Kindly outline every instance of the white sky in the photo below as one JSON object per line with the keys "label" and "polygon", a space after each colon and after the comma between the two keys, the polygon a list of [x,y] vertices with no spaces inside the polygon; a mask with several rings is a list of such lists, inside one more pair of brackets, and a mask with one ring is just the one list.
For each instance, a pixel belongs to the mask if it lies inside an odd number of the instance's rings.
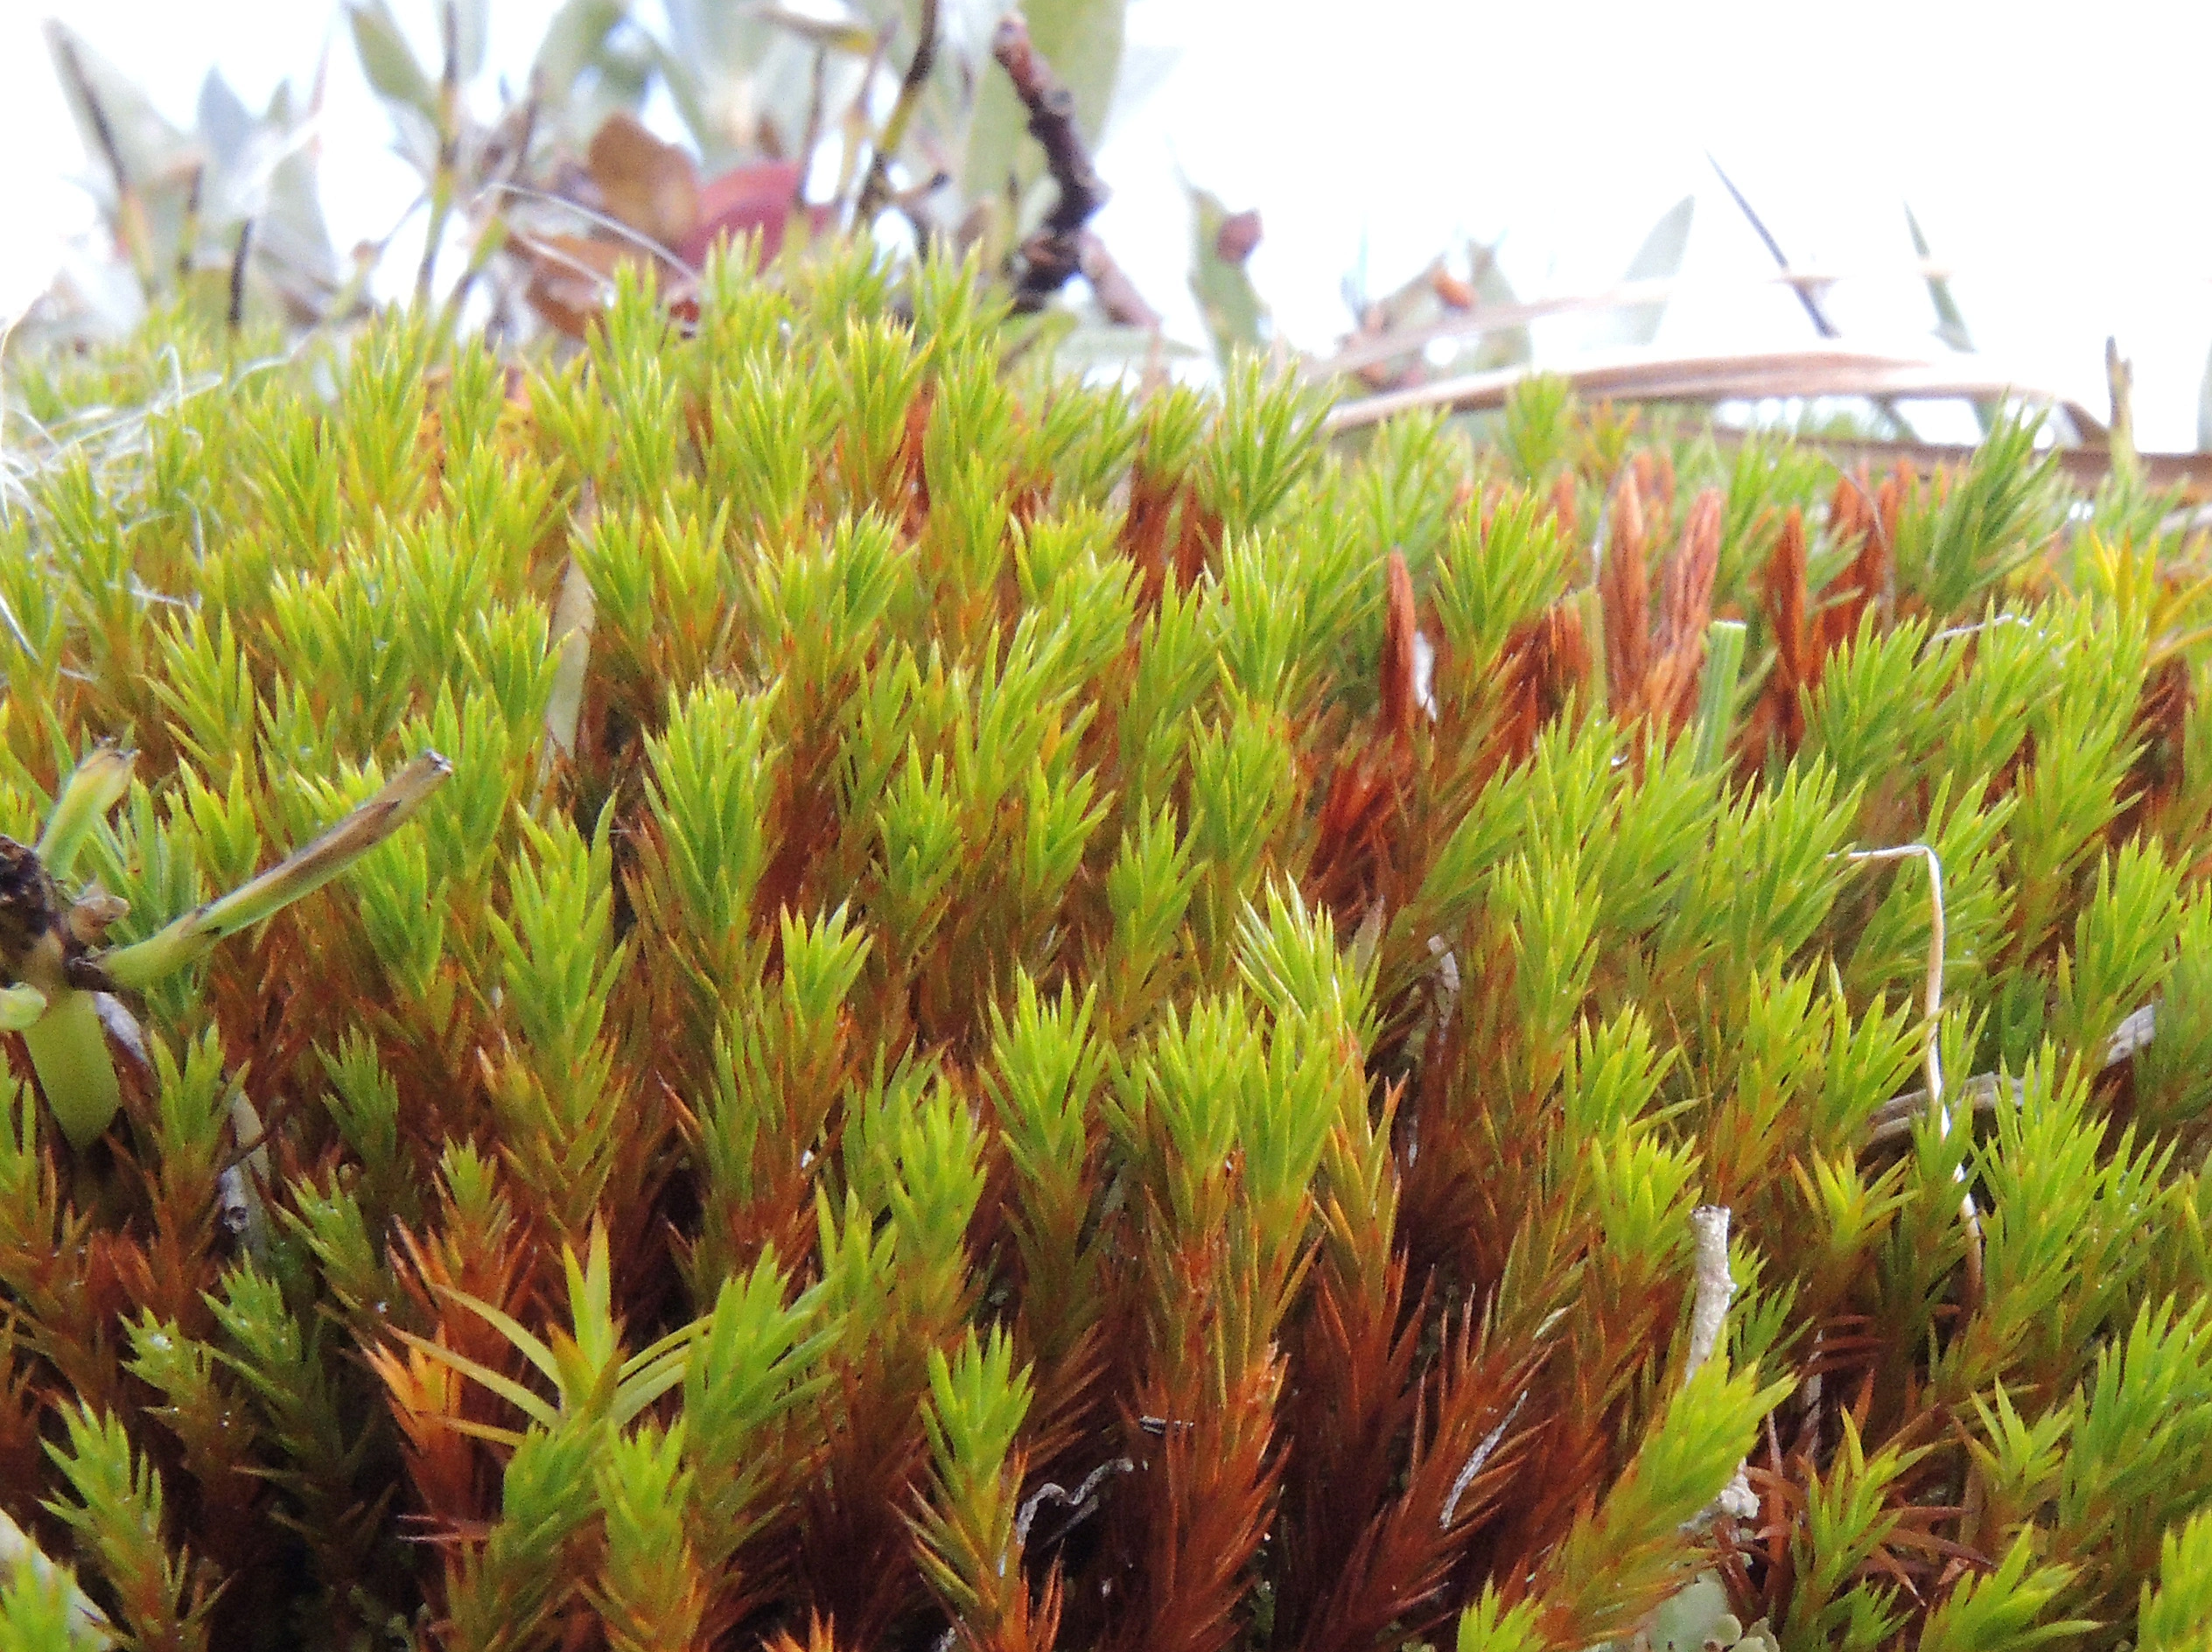
{"label": "white sky", "polygon": [[[2104,406],[2102,342],[2109,332],[2135,362],[2138,438],[2146,448],[2190,448],[2212,326],[2212,222],[2202,85],[2212,55],[2212,6],[1858,1],[1828,8],[1785,0],[1485,5],[1402,0],[1133,0],[1130,55],[1150,92],[1122,110],[1099,162],[1117,195],[1096,226],[1178,335],[1198,333],[1184,282],[1188,224],[1180,174],[1262,214],[1266,233],[1252,271],[1292,343],[1323,347],[1348,325],[1338,289],[1365,252],[1370,291],[1384,291],[1445,248],[1505,235],[1502,264],[1523,297],[1595,289],[1616,281],[1652,221],[1685,192],[1699,198],[1684,275],[1698,286],[1670,306],[1660,342],[1683,348],[1808,343],[1810,327],[1787,292],[1743,285],[1772,267],[1702,158],[1713,150],[1801,265],[1894,272],[1912,254],[1899,203],[1909,199],[1953,284],[1978,346],[2013,373]],[[318,0],[70,0],[62,14],[186,124],[205,70],[218,63],[250,107],[287,74],[304,86],[335,15]],[[60,242],[91,216],[70,180],[87,164],[52,80],[32,0],[0,0],[0,152],[9,157],[9,226],[0,233],[0,311],[12,312],[44,283]],[[334,56],[324,177],[339,248],[388,228],[414,192],[342,38]],[[1921,348],[1934,318],[1917,280],[1898,272],[1838,287],[1830,303],[1850,340]],[[550,8],[550,0],[493,0],[492,64],[519,80]],[[1579,322],[1538,332],[1539,351],[1572,354]],[[393,0],[428,38],[431,0]]]}

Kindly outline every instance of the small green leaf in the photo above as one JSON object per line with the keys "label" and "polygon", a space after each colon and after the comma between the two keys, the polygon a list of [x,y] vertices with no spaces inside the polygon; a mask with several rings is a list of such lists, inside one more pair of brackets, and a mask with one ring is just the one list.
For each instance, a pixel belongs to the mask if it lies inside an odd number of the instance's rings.
{"label": "small green leaf", "polygon": [[[1629,265],[1624,279],[1630,284],[1670,280],[1681,270],[1694,215],[1695,196],[1686,196],[1669,210],[1652,228]],[[1588,341],[1592,348],[1649,346],[1656,337],[1666,307],[1664,299],[1621,308],[1595,326]]]}
{"label": "small green leaf", "polygon": [[1712,768],[1725,752],[1734,710],[1735,691],[1744,651],[1746,627],[1742,621],[1715,620],[1708,627],[1707,660],[1696,727],[1694,761],[1699,769]]}
{"label": "small green leaf", "polygon": [[434,79],[417,60],[387,0],[351,0],[346,11],[363,72],[372,88],[388,102],[404,106],[435,122],[438,96]]}
{"label": "small green leaf", "polygon": [[1225,367],[1239,349],[1256,350],[1261,347],[1267,311],[1242,260],[1232,261],[1221,256],[1221,234],[1230,215],[1220,199],[1204,189],[1189,188],[1194,216],[1194,258],[1191,285],[1218,356]]}
{"label": "small green leaf", "polygon": [[[1966,354],[1975,349],[1970,333],[1947,278],[1931,270],[1923,275],[1938,321],[1934,335],[1950,348]],[[1903,207],[1916,256],[1925,263],[1932,257],[1930,247],[1908,203]],[[1995,403],[1984,401],[1973,403],[1978,426],[1984,437],[1990,431],[1999,410]],[[2208,389],[2212,391],[2212,369],[2208,369]]]}
{"label": "small green leaf", "polygon": [[[1930,270],[1923,275],[1938,321],[1935,335],[1951,349],[1970,353],[1974,347],[1966,325],[1946,278]],[[1917,257],[1925,262],[1932,257],[1929,244],[1908,203],[1904,208],[1908,229]]]}

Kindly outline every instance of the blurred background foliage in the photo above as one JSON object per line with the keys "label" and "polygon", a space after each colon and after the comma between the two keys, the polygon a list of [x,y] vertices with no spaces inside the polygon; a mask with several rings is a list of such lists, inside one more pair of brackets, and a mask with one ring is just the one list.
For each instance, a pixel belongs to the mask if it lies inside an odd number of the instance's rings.
{"label": "blurred background foliage", "polygon": [[[483,86],[489,0],[446,0],[437,8],[438,54],[424,59],[388,0],[349,0],[344,10],[351,45],[392,122],[394,147],[419,176],[410,218],[429,220],[414,290],[518,342],[542,327],[578,334],[619,261],[657,262],[670,290],[692,278],[716,234],[754,234],[773,253],[794,214],[813,231],[861,227],[906,245],[949,242],[1003,268],[1049,209],[1052,186],[1013,84],[990,59],[995,14],[937,0],[870,0],[830,11],[672,0],[651,25],[625,0],[566,0],[552,14],[524,86]],[[178,304],[212,318],[303,329],[356,320],[367,311],[370,276],[402,230],[343,252],[331,244],[316,180],[317,123],[327,62],[304,96],[286,84],[262,112],[246,109],[217,69],[208,74],[192,129],[177,127],[89,41],[57,19],[46,26],[53,62],[94,171],[88,179],[117,248],[111,265],[74,268],[21,324],[24,338],[87,339],[124,332],[149,309]],[[1076,134],[1095,144],[1116,84],[1123,37],[1122,0],[1046,0],[1026,12],[1031,42],[1065,88]],[[660,89],[682,126],[679,144],[654,136],[638,118]]]}
{"label": "blurred background foliage", "polygon": [[[65,22],[46,24],[48,48],[85,149],[114,256],[76,261],[15,328],[18,344],[115,338],[163,307],[299,335],[358,324],[381,293],[410,292],[510,349],[584,332],[622,262],[651,264],[679,312],[716,238],[752,235],[762,257],[779,253],[788,231],[871,234],[895,256],[936,246],[975,253],[1033,309],[1050,308],[1039,340],[1072,368],[1205,374],[1240,349],[1289,354],[1248,264],[1264,232],[1257,214],[1187,178],[1190,290],[1205,336],[1177,340],[1087,222],[1108,191],[1071,189],[1034,131],[1037,112],[993,48],[1003,10],[990,0],[823,0],[820,3],[564,0],[552,10],[522,84],[487,72],[491,0],[343,0],[341,36],[390,120],[392,147],[416,175],[413,206],[374,241],[333,246],[317,178],[329,56],[304,92],[286,83],[256,112],[211,70],[189,130],[164,117],[147,94]],[[1578,355],[1540,365],[1599,374],[1578,388],[1616,397],[1718,403],[1785,398],[1824,434],[1908,440],[1919,434],[1900,400],[1970,402],[1984,429],[2007,395],[2059,408],[2055,434],[2100,447],[2112,417],[1975,363],[1966,321],[1916,220],[1905,214],[1933,309],[1930,352],[1908,355],[1843,347],[1821,304],[1829,277],[1793,265],[1735,184],[1720,179],[1811,318],[1821,347],[1686,364],[1653,348],[1694,228],[1696,197],[1686,196],[1661,215],[1613,288],[1527,301],[1505,277],[1494,244],[1468,239],[1396,286],[1371,289],[1364,259],[1341,283],[1348,329],[1336,350],[1301,364],[1346,396],[1392,392],[1460,411],[1496,408],[1515,375],[1536,365],[1534,326],[1557,315],[1586,318]],[[1066,101],[1053,106],[1086,170],[1118,94],[1141,97],[1147,65],[1125,61],[1126,0],[1040,0],[1022,10],[1029,46]]]}

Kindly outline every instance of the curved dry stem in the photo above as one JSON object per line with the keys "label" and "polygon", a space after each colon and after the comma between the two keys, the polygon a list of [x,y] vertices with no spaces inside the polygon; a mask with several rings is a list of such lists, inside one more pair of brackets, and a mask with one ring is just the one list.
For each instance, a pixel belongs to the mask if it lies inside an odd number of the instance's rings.
{"label": "curved dry stem", "polygon": [[233,892],[192,910],[146,940],[102,956],[100,961],[108,976],[122,987],[139,989],[203,956],[218,942],[256,924],[334,878],[404,823],[452,772],[449,761],[435,752],[426,752],[410,762],[374,795],[308,844]]}

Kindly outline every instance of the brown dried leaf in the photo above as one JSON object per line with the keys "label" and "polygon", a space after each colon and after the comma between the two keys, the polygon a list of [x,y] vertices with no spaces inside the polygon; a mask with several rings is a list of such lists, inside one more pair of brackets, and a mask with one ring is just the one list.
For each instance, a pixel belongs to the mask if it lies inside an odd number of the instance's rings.
{"label": "brown dried leaf", "polygon": [[1317,900],[1342,919],[1363,910],[1376,898],[1389,896],[1388,871],[1412,752],[1410,738],[1418,707],[1416,669],[1417,609],[1409,570],[1402,553],[1393,550],[1386,562],[1386,633],[1379,666],[1378,740],[1355,744],[1340,752],[1321,812],[1307,881]]}
{"label": "brown dried leaf", "polygon": [[[1830,508],[1830,533],[1840,543],[1858,542],[1853,559],[1830,586],[1817,623],[1818,652],[1823,658],[1856,634],[1866,609],[1886,599],[1891,574],[1891,532],[1878,513],[1863,470],[1858,477],[1840,476]],[[1896,508],[1896,485],[1886,481],[1882,494],[1891,501],[1885,510],[1890,525],[1894,526]]]}
{"label": "brown dried leaf", "polygon": [[1417,628],[1416,606],[1408,566],[1401,551],[1392,550],[1387,563],[1387,604],[1384,642],[1380,667],[1380,721],[1384,733],[1400,740],[1410,735],[1417,700],[1415,636]]}
{"label": "brown dried leaf", "polygon": [[1676,480],[1671,455],[1648,447],[1638,452],[1632,461],[1634,472],[1642,499],[1648,504],[1656,501],[1655,517],[1664,519],[1670,516],[1674,508]]}
{"label": "brown dried leaf", "polygon": [[1578,527],[1575,480],[1572,472],[1562,470],[1555,479],[1550,494],[1550,506],[1562,541],[1572,541]]}
{"label": "brown dried leaf", "polygon": [[623,262],[639,256],[634,250],[612,242],[567,234],[517,239],[512,244],[528,262],[530,273],[523,296],[546,322],[571,337],[584,338],[611,290],[613,270]]}
{"label": "brown dried leaf", "polygon": [[1213,554],[1219,547],[1222,528],[1218,515],[1198,498],[1194,486],[1186,480],[1180,490],[1184,503],[1180,522],[1180,534],[1173,551],[1173,564],[1181,589],[1186,592],[1193,588],[1207,568]]}
{"label": "brown dried leaf", "polygon": [[1816,661],[1810,649],[1806,619],[1806,579],[1807,550],[1801,514],[1795,507],[1788,513],[1765,571],[1762,592],[1774,628],[1778,657],[1777,681],[1794,692],[1811,683],[1816,676]]}
{"label": "brown dried leaf", "polygon": [[1662,651],[1674,651],[1693,642],[1701,645],[1712,617],[1711,600],[1717,568],[1725,509],[1724,497],[1718,489],[1705,489],[1694,500],[1676,552],[1666,565],[1662,576],[1662,608],[1657,643]]}
{"label": "brown dried leaf", "polygon": [[1657,659],[1647,688],[1645,704],[1648,712],[1660,719],[1670,735],[1684,728],[1696,708],[1725,510],[1723,496],[1718,489],[1706,489],[1694,500],[1678,547],[1662,570]]}
{"label": "brown dried leaf", "polygon": [[1439,260],[1430,273],[1430,285],[1438,301],[1450,311],[1462,312],[1473,310],[1479,301],[1478,293],[1470,283],[1449,271]]}
{"label": "brown dried leaf", "polygon": [[1604,623],[1607,697],[1616,709],[1638,705],[1650,663],[1649,592],[1642,506],[1634,473],[1624,477],[1615,494],[1612,530],[1600,575],[1600,598]]}
{"label": "brown dried leaf", "polygon": [[1516,627],[1508,638],[1502,660],[1503,688],[1497,743],[1504,758],[1516,762],[1528,756],[1544,724],[1561,711],[1570,693],[1586,685],[1593,664],[1579,609],[1572,601],[1561,601]]}
{"label": "brown dried leaf", "polygon": [[1390,775],[1370,751],[1362,751],[1334,770],[1317,825],[1315,845],[1306,880],[1316,901],[1340,919],[1359,911],[1372,895],[1388,820],[1396,813],[1396,796]]}
{"label": "brown dried leaf", "polygon": [[687,150],[657,138],[627,111],[617,110],[603,122],[590,142],[588,167],[609,214],[665,248],[675,248],[691,236],[700,216],[700,188],[695,163]]}
{"label": "brown dried leaf", "polygon": [[2145,681],[2134,718],[2133,732],[2138,743],[2138,754],[2128,778],[2130,800],[2111,828],[2111,841],[2123,842],[2164,810],[2180,792],[2184,780],[2184,754],[2187,729],[2196,705],[2189,670],[2183,656],[2175,653],[2152,668]]}
{"label": "brown dried leaf", "polygon": [[1763,603],[1773,633],[1776,660],[1754,718],[1754,730],[1760,750],[1779,739],[1786,752],[1794,752],[1802,740],[1805,725],[1801,694],[1817,677],[1818,665],[1806,621],[1806,546],[1801,513],[1794,506],[1787,515],[1760,582]]}

